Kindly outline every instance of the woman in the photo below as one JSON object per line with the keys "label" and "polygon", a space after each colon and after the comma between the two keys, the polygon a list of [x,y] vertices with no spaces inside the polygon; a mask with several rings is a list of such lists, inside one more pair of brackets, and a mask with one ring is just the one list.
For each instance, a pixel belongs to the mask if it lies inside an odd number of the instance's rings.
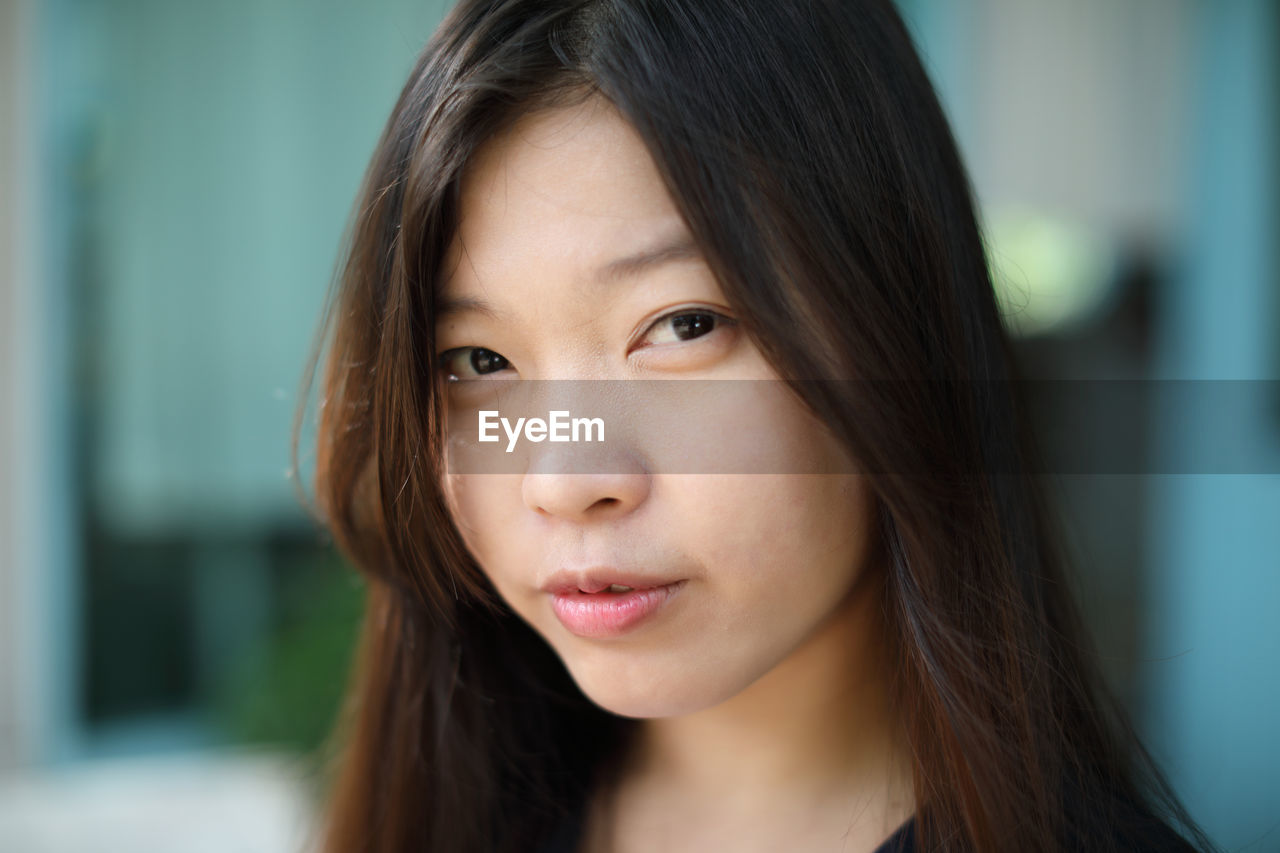
{"label": "woman", "polygon": [[[462,0],[426,48],[389,119],[361,193],[333,314],[317,454],[318,501],[341,546],[370,579],[367,619],[326,829],[327,850],[1125,850],[1190,849],[1163,821],[1168,818],[1206,847],[1113,707],[1086,653],[1030,457],[965,173],[945,121],[905,30],[888,0]],[[540,380],[610,414],[600,419],[610,442],[561,447],[518,428],[482,447],[483,424]],[[643,380],[697,380],[728,393],[704,398]]]}

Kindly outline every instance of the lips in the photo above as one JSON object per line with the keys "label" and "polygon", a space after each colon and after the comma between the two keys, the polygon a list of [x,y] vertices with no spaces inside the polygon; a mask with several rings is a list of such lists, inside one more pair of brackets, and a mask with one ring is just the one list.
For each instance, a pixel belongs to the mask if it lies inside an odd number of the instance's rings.
{"label": "lips", "polygon": [[614,586],[627,587],[634,590],[643,590],[654,589],[674,584],[682,579],[675,577],[663,577],[623,570],[604,567],[582,571],[561,571],[552,576],[540,589],[553,595],[579,592],[591,594],[600,593]]}
{"label": "lips", "polygon": [[655,617],[685,584],[685,579],[661,578],[609,569],[601,569],[585,572],[560,572],[541,588],[551,594],[553,612],[568,631],[583,638],[603,638],[617,636],[630,632]]}

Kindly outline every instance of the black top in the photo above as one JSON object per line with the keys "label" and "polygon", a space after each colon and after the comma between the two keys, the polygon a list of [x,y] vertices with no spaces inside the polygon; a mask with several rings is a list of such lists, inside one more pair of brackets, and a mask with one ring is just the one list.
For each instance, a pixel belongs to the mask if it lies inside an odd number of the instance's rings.
{"label": "black top", "polygon": [[[1132,853],[1196,853],[1197,848],[1148,808],[1124,798],[1086,808],[1081,805],[1078,797],[1068,796],[1064,817],[1072,840],[1066,847],[1083,851],[1105,850]],[[537,853],[577,853],[582,840],[588,797],[582,795],[558,824],[548,842],[537,849]],[[905,822],[888,838],[877,847],[873,853],[915,853],[918,843],[915,817]]]}
{"label": "black top", "polygon": [[[1086,850],[1102,849],[1132,851],[1136,853],[1195,853],[1196,849],[1166,824],[1156,818],[1135,811],[1133,821],[1120,820],[1116,823],[1083,831],[1078,839],[1077,849]],[[583,814],[580,809],[561,822],[552,839],[537,853],[577,853],[581,839]],[[915,818],[907,820],[872,853],[916,853]]]}
{"label": "black top", "polygon": [[[577,853],[582,831],[582,813],[580,809],[561,823],[552,839],[538,853]],[[916,853],[914,820],[909,819],[876,849],[873,853]]]}

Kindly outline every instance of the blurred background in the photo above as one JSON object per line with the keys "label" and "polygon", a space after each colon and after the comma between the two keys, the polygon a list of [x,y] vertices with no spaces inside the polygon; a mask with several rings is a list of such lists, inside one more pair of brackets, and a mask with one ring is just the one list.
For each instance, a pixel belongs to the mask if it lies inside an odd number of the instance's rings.
{"label": "blurred background", "polygon": [[[406,73],[448,4],[405,0],[235,0],[204,4],[135,0],[0,0],[0,851],[299,851],[308,843],[326,732],[334,719],[360,614],[362,587],[309,520],[295,494],[289,435],[301,380],[358,180]],[[1079,589],[1112,682],[1195,817],[1229,850],[1280,851],[1280,396],[1279,274],[1280,10],[1269,0],[900,0],[958,135],[981,205],[1001,301],[1031,376],[1094,380],[1198,380],[1247,389],[1239,406],[1207,425],[1205,408],[1153,381],[1100,415],[1041,411],[1068,443],[1098,434],[1141,466],[1052,478],[1079,567]],[[1200,463],[1224,442],[1244,451],[1229,468]]]}

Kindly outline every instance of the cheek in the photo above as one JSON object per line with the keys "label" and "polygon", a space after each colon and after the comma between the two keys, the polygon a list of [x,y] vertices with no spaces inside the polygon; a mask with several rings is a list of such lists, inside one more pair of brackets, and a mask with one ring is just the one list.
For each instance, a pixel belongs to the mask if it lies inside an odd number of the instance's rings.
{"label": "cheek", "polygon": [[743,478],[742,486],[726,490],[718,502],[708,497],[708,506],[718,506],[712,517],[722,533],[717,539],[736,550],[743,581],[763,584],[797,602],[809,600],[809,606],[797,605],[801,611],[810,612],[823,606],[823,600],[844,591],[856,578],[866,558],[873,532],[871,482],[858,473],[855,461],[829,431],[796,402],[768,408],[762,428],[770,437],[768,466],[778,474]]}
{"label": "cheek", "polygon": [[838,596],[854,582],[866,559],[872,535],[869,491],[862,477],[855,475],[754,475],[721,490],[718,496],[704,493],[705,486],[695,487],[684,502],[689,506],[685,517],[698,519],[690,533],[694,540],[705,543],[706,564],[716,567],[714,582],[723,587],[723,594],[733,602],[745,597],[776,601],[779,607],[763,609],[770,614],[785,609],[782,604],[806,613],[819,609],[833,596]]}
{"label": "cheek", "polygon": [[858,467],[840,443],[798,404],[771,407],[761,428],[771,436],[769,465],[780,473],[721,478],[690,478],[678,501],[683,505],[673,517],[689,519],[682,537],[684,542],[698,542],[707,567],[708,621],[724,627],[708,636],[713,647],[708,658],[723,673],[735,673],[739,680],[755,679],[795,648],[846,601],[867,568],[876,532],[874,524],[874,498],[869,479],[856,473],[798,473],[856,471]]}
{"label": "cheek", "polygon": [[519,548],[512,534],[519,509],[519,478],[514,475],[491,474],[479,475],[448,474],[443,478],[442,489],[453,520],[468,549],[499,592],[507,586],[511,554]]}
{"label": "cheek", "polygon": [[663,534],[697,555],[702,571],[688,589],[682,613],[648,641],[620,652],[569,646],[565,660],[587,694],[608,709],[630,716],[664,716],[695,712],[730,699],[782,663],[806,642],[847,600],[865,569],[871,538],[868,490],[858,477],[775,475],[712,477],[669,477],[659,488],[671,511]]}

